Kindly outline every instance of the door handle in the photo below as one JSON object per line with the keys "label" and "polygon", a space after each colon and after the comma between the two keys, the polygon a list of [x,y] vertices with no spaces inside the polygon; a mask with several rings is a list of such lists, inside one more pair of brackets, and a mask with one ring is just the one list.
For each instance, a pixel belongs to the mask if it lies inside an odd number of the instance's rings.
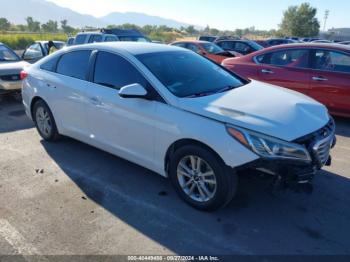
{"label": "door handle", "polygon": [[90,99],[90,103],[97,106],[97,105],[101,105],[102,104],[100,100],[96,97],[91,97]]}
{"label": "door handle", "polygon": [[320,76],[321,77],[312,77],[312,80],[317,81],[328,81],[328,79]]}
{"label": "door handle", "polygon": [[271,70],[267,69],[262,69],[261,72],[265,74],[273,74],[275,73]]}
{"label": "door handle", "polygon": [[55,88],[57,87],[49,83],[46,83],[46,86],[50,88]]}

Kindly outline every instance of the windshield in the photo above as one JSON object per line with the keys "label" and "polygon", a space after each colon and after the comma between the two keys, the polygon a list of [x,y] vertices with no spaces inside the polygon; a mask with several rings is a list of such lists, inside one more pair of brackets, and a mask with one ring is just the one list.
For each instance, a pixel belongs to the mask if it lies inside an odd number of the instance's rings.
{"label": "windshield", "polygon": [[192,97],[210,95],[216,93],[221,92],[244,85],[244,81],[235,76],[214,63],[203,57],[191,52],[176,51],[178,52],[171,51],[173,52],[164,52],[144,54],[135,56],[159,79],[159,80],[170,92],[179,97]]}
{"label": "windshield", "polygon": [[13,51],[4,45],[0,45],[0,62],[9,61],[19,61],[20,59],[18,55]]}
{"label": "windshield", "polygon": [[216,54],[220,53],[225,52],[223,49],[215,44],[211,43],[202,43],[200,44],[208,53],[212,54]]}
{"label": "windshield", "polygon": [[122,41],[126,41],[141,42],[150,42],[150,40],[142,36],[118,36],[119,40]]}
{"label": "windshield", "polygon": [[252,47],[256,50],[260,50],[265,48],[264,47],[253,41],[251,41],[249,42]]}

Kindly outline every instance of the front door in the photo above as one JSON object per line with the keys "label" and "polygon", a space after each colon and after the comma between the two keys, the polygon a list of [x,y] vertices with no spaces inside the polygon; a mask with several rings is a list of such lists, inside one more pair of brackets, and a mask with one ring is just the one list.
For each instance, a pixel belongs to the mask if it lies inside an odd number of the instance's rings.
{"label": "front door", "polygon": [[268,53],[257,57],[257,59],[260,64],[260,66],[258,70],[259,80],[290,89],[309,95],[310,87],[310,74],[308,69],[309,65],[309,51],[306,49],[285,49],[285,50]]}
{"label": "front door", "polygon": [[159,102],[151,100],[136,98],[122,98],[118,95],[118,91],[121,87],[132,84],[137,83],[141,84],[146,89],[150,87],[148,82],[131,63],[119,55],[106,52],[98,52],[96,57],[94,74],[90,84],[87,89],[87,101],[86,114],[90,132],[91,143],[129,160],[145,166],[151,168],[154,163],[155,131],[155,118],[157,106]]}

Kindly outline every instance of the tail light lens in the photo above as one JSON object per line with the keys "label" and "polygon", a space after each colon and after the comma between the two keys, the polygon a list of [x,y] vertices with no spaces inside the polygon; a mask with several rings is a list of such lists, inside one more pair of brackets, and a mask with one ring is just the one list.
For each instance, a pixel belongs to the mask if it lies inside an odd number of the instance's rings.
{"label": "tail light lens", "polygon": [[20,73],[20,79],[23,80],[26,78],[27,78],[28,74],[26,71],[22,70]]}

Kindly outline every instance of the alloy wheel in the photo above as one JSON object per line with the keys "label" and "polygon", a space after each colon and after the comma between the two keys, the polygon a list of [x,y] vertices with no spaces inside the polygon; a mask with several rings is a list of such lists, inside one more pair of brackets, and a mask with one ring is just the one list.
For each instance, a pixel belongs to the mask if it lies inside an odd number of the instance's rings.
{"label": "alloy wheel", "polygon": [[193,200],[200,202],[208,202],[215,196],[217,188],[217,182],[215,174],[213,170],[209,164],[204,160],[198,156],[190,155],[191,156],[186,156],[181,159],[177,167],[177,178],[183,192]]}

